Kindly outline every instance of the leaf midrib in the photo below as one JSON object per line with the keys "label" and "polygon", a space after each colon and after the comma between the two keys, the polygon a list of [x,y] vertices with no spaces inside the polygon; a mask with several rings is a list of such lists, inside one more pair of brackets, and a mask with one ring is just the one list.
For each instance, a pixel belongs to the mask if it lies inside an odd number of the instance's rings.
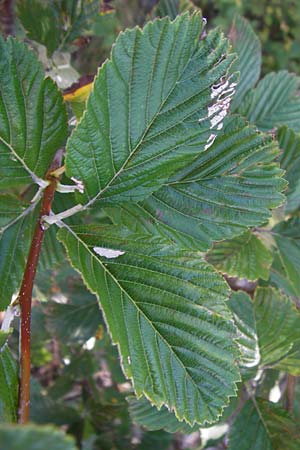
{"label": "leaf midrib", "polygon": [[[152,119],[144,131],[139,141],[133,149],[125,161],[122,166],[115,174],[105,187],[99,191],[97,195],[90,199],[85,206],[86,209],[93,204],[98,198],[102,196],[120,174],[124,171],[126,166],[131,160],[135,155],[135,154],[144,141],[145,137],[151,128],[154,122],[157,118],[159,114],[173,92],[177,84],[180,77],[184,72],[194,55],[198,48],[195,48],[193,52],[189,57],[185,65],[182,70],[181,74],[177,78],[170,90],[165,99],[161,104],[158,110],[154,115]],[[132,68],[135,52],[131,56],[131,68]],[[137,37],[137,32],[136,32],[134,44],[133,48],[135,48],[135,44]],[[129,107],[128,122],[130,121],[130,109]],[[128,97],[130,100],[130,92],[128,92]],[[129,81],[128,85],[129,89],[131,85]],[[111,64],[111,62],[107,62],[107,64]],[[152,77],[150,82],[153,82]],[[128,124],[126,129],[129,129]],[[130,80],[132,78],[130,74]],[[95,89],[94,85],[93,92]],[[130,105],[130,101],[128,104]]]}
{"label": "leaf midrib", "polygon": [[[194,380],[177,354],[173,350],[169,343],[166,340],[155,328],[153,324],[149,319],[145,313],[140,309],[134,300],[119,283],[117,279],[114,276],[96,256],[91,252],[89,248],[70,228],[65,225],[65,229],[77,240],[80,241],[88,253],[92,258],[94,260],[102,267],[102,270],[109,275],[119,288],[122,293],[128,297],[131,301],[133,305],[137,310],[145,319],[150,325],[156,335],[158,335],[169,349],[170,353],[173,354],[183,369],[186,378],[189,378],[196,391],[202,400],[202,396],[198,386]],[[97,296],[99,296],[97,292],[93,291]],[[207,407],[210,410],[209,404]]]}

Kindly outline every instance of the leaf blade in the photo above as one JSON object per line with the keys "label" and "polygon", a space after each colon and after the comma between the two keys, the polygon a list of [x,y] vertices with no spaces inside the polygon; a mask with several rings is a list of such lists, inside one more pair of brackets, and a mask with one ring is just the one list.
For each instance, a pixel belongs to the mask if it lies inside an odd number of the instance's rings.
{"label": "leaf blade", "polygon": [[261,357],[260,366],[276,366],[293,353],[299,343],[300,337],[299,329],[300,321],[300,315],[293,302],[290,298],[286,296],[279,291],[272,288],[257,288],[254,300],[254,312],[259,345]]}
{"label": "leaf blade", "polygon": [[[278,450],[282,448],[288,448],[292,450],[296,450],[299,446],[300,442],[299,432],[296,424],[286,411],[277,405],[262,399],[258,398],[247,402],[237,417],[231,429],[229,440],[229,450],[248,450],[250,445],[252,450]],[[248,425],[245,427],[245,422]]]}
{"label": "leaf blade", "polygon": [[154,193],[147,199],[135,205],[123,203],[115,209],[109,207],[108,214],[117,223],[126,223],[126,226],[160,230],[161,234],[169,237],[183,247],[205,251],[211,246],[212,242],[239,235],[248,228],[256,226],[266,221],[271,215],[269,210],[283,203],[285,197],[281,193],[287,183],[281,178],[283,174],[276,163],[272,162],[278,154],[278,149],[268,136],[260,134],[251,126],[249,127],[244,119],[234,116],[225,122],[223,134],[217,138],[208,151],[202,154],[189,166],[171,179],[168,184]]}
{"label": "leaf blade", "polygon": [[256,124],[260,130],[267,131],[279,126],[286,125],[297,132],[300,130],[298,117],[300,112],[300,100],[298,95],[300,83],[300,78],[286,71],[280,71],[275,73],[270,73],[263,78],[254,89],[247,94],[239,108],[239,112],[246,117],[252,123]]}
{"label": "leaf blade", "polygon": [[0,418],[1,422],[17,422],[17,411],[18,389],[18,375],[17,364],[6,342],[0,349]]}
{"label": "leaf blade", "polygon": [[52,426],[38,426],[33,424],[25,425],[0,425],[0,450],[5,450],[9,448],[12,450],[20,450],[20,448],[25,448],[28,450],[34,450],[38,448],[48,448],[54,450],[76,450],[75,442],[73,438],[67,435],[59,429]]}
{"label": "leaf blade", "polygon": [[[59,230],[59,237],[67,248],[68,255],[75,269],[81,273],[90,290],[101,298],[101,305],[114,342],[118,344],[122,358],[123,369],[126,376],[133,379],[135,391],[138,396],[145,395],[159,407],[165,402],[180,420],[185,420],[191,424],[216,420],[225,404],[228,395],[235,395],[235,381],[240,380],[234,361],[238,354],[235,344],[229,336],[235,335],[229,312],[224,303],[227,289],[221,278],[207,265],[193,255],[179,252],[165,244],[155,245],[155,240],[141,236],[137,246],[137,235],[132,236],[126,232],[114,227],[112,232],[105,232],[105,228],[89,230],[87,234],[80,234],[78,228],[77,236],[65,229]],[[119,247],[126,253],[115,259],[100,258],[92,249],[95,245]],[[213,376],[207,382],[205,375],[206,371]],[[204,327],[207,341],[200,330]],[[191,365],[190,371],[186,368],[187,363]],[[172,263],[169,259],[172,254]]]}
{"label": "leaf blade", "polygon": [[120,34],[112,51],[111,59],[102,66],[94,82],[93,90],[88,99],[86,112],[67,144],[66,171],[67,175],[82,180],[85,186],[85,195],[79,199],[84,203],[111,198],[115,201],[128,200],[135,201],[145,197],[158,188],[175,171],[185,165],[204,149],[211,134],[212,120],[226,113],[229,106],[221,96],[224,89],[230,98],[235,86],[234,77],[223,83],[217,94],[212,92],[213,85],[225,75],[233,59],[233,55],[228,55],[227,41],[217,32],[212,32],[205,41],[199,41],[202,24],[201,16],[197,14],[190,16],[186,14],[178,17],[172,22],[167,18],[148,23],[142,31],[137,28]]}
{"label": "leaf blade", "polygon": [[39,182],[39,178],[43,178],[50,164],[57,149],[64,141],[67,131],[67,119],[66,112],[62,97],[53,81],[49,79],[45,79],[42,68],[33,52],[22,43],[10,38],[6,41],[1,36],[0,43],[0,51],[2,56],[0,64],[0,79],[2,88],[0,94],[0,186],[6,188],[10,186],[27,183],[31,181]]}
{"label": "leaf blade", "polygon": [[261,52],[261,44],[259,39],[249,22],[244,18],[238,15],[237,15],[234,20],[229,31],[228,36],[232,43],[234,51],[238,53],[238,58],[231,68],[231,71],[240,71],[240,77],[236,92],[232,100],[231,111],[236,111],[236,110],[242,101],[247,92],[255,86],[260,77],[262,53]]}

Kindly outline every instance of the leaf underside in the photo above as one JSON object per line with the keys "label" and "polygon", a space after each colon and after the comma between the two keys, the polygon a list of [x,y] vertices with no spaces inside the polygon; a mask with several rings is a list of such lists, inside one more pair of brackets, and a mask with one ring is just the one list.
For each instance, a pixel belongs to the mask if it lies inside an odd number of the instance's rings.
{"label": "leaf underside", "polygon": [[170,411],[164,406],[159,410],[154,406],[144,397],[138,399],[131,395],[127,400],[129,404],[129,413],[133,422],[146,428],[151,431],[163,429],[168,432],[171,433],[183,432],[188,434],[199,429],[199,425],[192,428],[184,422],[179,422],[174,413]]}

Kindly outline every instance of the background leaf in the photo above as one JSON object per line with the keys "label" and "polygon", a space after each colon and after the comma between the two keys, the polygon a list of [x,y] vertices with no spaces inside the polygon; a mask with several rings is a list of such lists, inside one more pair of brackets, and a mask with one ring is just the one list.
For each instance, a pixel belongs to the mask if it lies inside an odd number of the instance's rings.
{"label": "background leaf", "polygon": [[[0,349],[0,422],[16,422],[17,418],[17,410],[18,388],[18,371],[16,362],[7,344],[4,344]],[[0,438],[0,449],[2,444]]]}
{"label": "background leaf", "polygon": [[56,3],[52,1],[48,2],[44,2],[40,0],[17,0],[17,11],[18,17],[26,32],[28,38],[38,42],[46,47],[50,56],[60,45],[63,24],[62,17],[59,10],[56,6]]}
{"label": "background leaf", "polygon": [[47,448],[53,450],[76,450],[74,439],[68,436],[60,430],[51,426],[44,426],[28,425],[24,426],[20,425],[12,426],[14,425],[0,425],[0,450],[21,450],[26,448],[26,450],[44,450]]}
{"label": "background leaf", "polygon": [[277,290],[270,288],[257,288],[254,300],[254,311],[259,345],[261,357],[261,365],[266,366],[275,365],[282,360],[296,351],[300,341],[300,314],[292,300]]}
{"label": "background leaf", "polygon": [[46,322],[48,327],[52,334],[61,340],[62,342],[67,341],[70,343],[84,343],[90,338],[95,336],[102,322],[98,304],[96,300],[95,296],[91,295],[82,284],[74,280],[73,285],[68,290],[69,299],[68,303],[63,304],[52,301],[47,304],[46,317]]}
{"label": "background leaf", "polygon": [[100,12],[101,0],[90,0],[86,1],[76,0],[59,0],[46,2],[42,0],[17,0],[17,10],[18,18],[24,28],[28,38],[33,40],[43,45],[47,48],[48,55],[51,56],[56,49],[62,49],[66,50],[67,44],[72,44],[75,40],[83,35],[90,33],[92,26]]}
{"label": "background leaf", "polygon": [[277,247],[279,260],[282,265],[282,270],[280,275],[285,277],[293,290],[295,298],[300,298],[300,280],[299,276],[300,266],[300,220],[298,216],[285,222],[281,222],[274,227],[272,231]]}
{"label": "background leaf", "polygon": [[247,92],[255,86],[260,77],[262,53],[260,40],[254,31],[250,23],[244,18],[238,15],[237,14],[229,30],[228,36],[233,45],[233,50],[237,52],[238,57],[231,68],[231,72],[240,71],[240,76],[239,81],[231,106],[231,111],[235,111],[237,109]]}
{"label": "background leaf", "polygon": [[239,112],[247,118],[251,123],[255,123],[260,130],[267,131],[279,126],[286,125],[295,131],[300,131],[300,124],[299,120],[300,108],[300,99],[299,94],[300,78],[285,71],[280,71],[275,73],[270,73],[263,78],[253,90],[248,93],[239,108]]}
{"label": "background leaf", "polygon": [[279,128],[277,135],[279,146],[282,151],[280,158],[280,165],[286,172],[285,177],[289,183],[288,188],[286,193],[287,199],[285,210],[287,214],[297,210],[300,206],[300,136],[286,126]]}
{"label": "background leaf", "polygon": [[242,235],[230,240],[225,240],[215,244],[211,250],[207,253],[207,260],[220,271],[229,275],[230,276],[236,276],[240,278],[245,278],[249,280],[256,280],[260,278],[268,281],[271,264],[273,259],[272,253],[263,243],[258,237],[249,231],[248,231]]}
{"label": "background leaf", "polygon": [[234,292],[231,296],[228,305],[233,314],[234,321],[237,328],[237,339],[241,352],[241,358],[239,362],[241,368],[247,370],[257,366],[260,360],[260,354],[257,335],[255,318],[254,313],[253,302],[247,294],[243,292]]}
{"label": "background leaf", "polygon": [[286,411],[273,403],[257,398],[247,402],[235,420],[230,433],[230,437],[229,450],[249,450],[249,448],[256,450],[280,450],[284,448],[291,450],[298,450],[300,442],[300,436],[298,426],[289,415]]}

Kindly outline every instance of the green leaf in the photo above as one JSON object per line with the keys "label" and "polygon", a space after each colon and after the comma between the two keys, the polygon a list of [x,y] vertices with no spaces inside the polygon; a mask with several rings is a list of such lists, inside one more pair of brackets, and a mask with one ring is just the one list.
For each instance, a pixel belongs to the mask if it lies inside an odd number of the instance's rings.
{"label": "green leaf", "polygon": [[52,79],[44,79],[44,74],[41,65],[32,51],[22,43],[10,38],[6,41],[0,36],[0,83],[1,87],[0,94],[0,187],[4,188],[33,181],[40,183],[38,179],[43,178],[58,148],[63,144],[67,131],[67,119],[66,112],[62,97]]}
{"label": "green leaf", "polygon": [[247,370],[257,366],[260,360],[260,355],[254,313],[253,302],[247,294],[243,292],[234,292],[231,296],[228,305],[233,314],[234,321],[237,328],[237,339],[241,352],[242,357],[239,363],[241,368]]}
{"label": "green leaf", "polygon": [[66,292],[62,292],[68,299],[68,303],[63,304],[55,302],[48,302],[45,309],[46,319],[47,326],[53,335],[63,342],[70,344],[86,342],[89,338],[95,336],[101,323],[101,316],[99,310],[99,306],[96,301],[95,296],[91,295],[81,283],[74,281]]}
{"label": "green leaf", "polygon": [[249,92],[240,106],[239,111],[242,115],[246,116],[251,123],[255,123],[260,130],[266,131],[282,125],[286,125],[295,131],[300,131],[300,123],[299,119],[300,109],[300,98],[298,94],[300,83],[300,78],[285,71],[281,71],[274,73],[270,73],[263,78],[258,84],[256,88]]}
{"label": "green leaf", "polygon": [[67,143],[66,174],[82,181],[84,185],[84,195],[79,196],[80,201],[89,205],[96,200],[131,201],[141,200],[156,190],[177,170],[187,165],[211,143],[212,128],[221,127],[221,122],[229,107],[230,97],[234,93],[235,77],[226,80],[226,73],[235,56],[228,54],[228,43],[218,31],[212,31],[205,40],[198,40],[203,27],[201,14],[184,14],[172,22],[167,18],[148,23],[143,30],[136,28],[121,33],[112,49],[111,59],[103,64],[94,82],[93,89],[88,99],[86,112]]}
{"label": "green leaf", "polygon": [[4,327],[1,327],[0,332],[0,350],[1,352],[2,348],[5,344],[12,331],[12,328],[9,328],[8,331],[4,331],[3,328]]}
{"label": "green leaf", "polygon": [[[60,402],[52,399],[49,393],[45,394],[45,389],[40,385],[36,379],[32,378],[30,387],[31,395],[30,420],[38,424],[48,424],[50,423],[57,426],[73,425],[78,426],[80,419],[80,415],[79,411],[63,402]],[[74,380],[72,380],[72,385],[73,387]]]}
{"label": "green leaf", "polygon": [[3,232],[0,235],[0,283],[1,287],[0,292],[0,310],[5,310],[10,303],[13,295],[20,286],[25,266],[37,216],[34,210],[27,209],[28,214],[20,215],[18,220],[17,220]]}
{"label": "green leaf", "polygon": [[47,2],[39,0],[17,0],[17,15],[26,32],[29,39],[34,40],[38,42],[46,47],[49,55],[51,55],[59,46],[61,40],[62,28],[63,30],[62,16],[54,1]]}
{"label": "green leaf", "polygon": [[[17,410],[18,388],[18,374],[17,365],[15,360],[7,344],[4,344],[0,349],[0,422],[16,422],[17,418]],[[1,449],[2,441],[0,436],[0,447]],[[6,447],[11,449],[11,446]]]}
{"label": "green leaf", "polygon": [[242,17],[237,15],[234,20],[229,31],[228,36],[233,45],[233,50],[237,53],[238,57],[231,68],[231,72],[238,71],[240,72],[240,77],[236,92],[233,98],[231,106],[231,110],[234,111],[237,109],[247,92],[255,86],[260,77],[261,65],[261,44],[259,39],[249,22]]}
{"label": "green leaf", "polygon": [[149,431],[143,434],[141,442],[139,446],[139,450],[153,450],[153,448],[158,448],[161,450],[167,450],[169,449],[171,444],[172,444],[172,436],[168,433],[162,430],[160,431]]}
{"label": "green leaf", "polygon": [[59,48],[63,49],[70,43],[88,32],[100,11],[100,0],[90,0],[86,1],[76,0],[52,1],[45,2],[44,0],[17,0],[17,14],[19,19],[27,34],[28,38],[36,41],[43,45],[47,48],[48,55],[51,56],[55,50]]}
{"label": "green leaf", "polygon": [[9,226],[12,222],[18,218],[20,214],[24,211],[25,208],[19,200],[14,195],[10,194],[0,194],[0,235],[2,231],[3,233],[3,229]]}
{"label": "green leaf", "polygon": [[47,449],[56,450],[76,450],[74,439],[68,435],[67,435],[59,429],[52,426],[39,426],[29,424],[31,425],[0,425],[0,450],[24,450],[22,449],[31,450],[43,450]]}
{"label": "green leaf", "polygon": [[164,17],[168,16],[170,19],[175,20],[176,16],[187,11],[191,13],[195,11],[199,11],[199,7],[198,9],[191,0],[160,0],[157,4],[152,15],[159,17]]}
{"label": "green leaf", "polygon": [[271,264],[273,259],[271,251],[265,247],[261,240],[255,235],[249,231],[248,231],[242,235],[232,239],[219,242],[214,245],[207,255],[207,260],[220,271],[234,277],[245,278],[249,280],[256,280],[260,278],[268,281]]}
{"label": "green leaf", "polygon": [[271,215],[269,209],[280,205],[285,197],[279,192],[287,185],[281,177],[282,173],[277,164],[272,162],[278,154],[278,149],[270,137],[259,133],[254,128],[248,126],[244,119],[234,116],[225,121],[223,134],[215,140],[209,151],[202,153],[195,162],[149,198],[137,205],[131,205],[124,203],[117,209],[109,209],[108,213],[114,221],[124,223],[131,228],[139,226],[150,231],[154,228],[177,242],[180,246],[205,251],[210,247],[213,241],[221,240],[241,234],[246,228],[264,223]]}
{"label": "green leaf", "polygon": [[284,293],[292,298],[297,298],[297,295],[294,289],[293,285],[291,281],[288,277],[279,254],[279,252],[274,252],[274,258],[273,263],[270,272],[270,277],[269,281],[270,285],[282,290]]}
{"label": "green leaf", "polygon": [[265,450],[280,450],[284,449],[295,450],[299,450],[300,440],[299,427],[284,409],[275,404],[262,399],[256,398],[247,402],[235,420],[231,429],[229,440],[229,450]]}
{"label": "green leaf", "polygon": [[292,218],[286,222],[281,222],[277,225],[276,225],[272,231],[277,247],[279,259],[282,265],[283,271],[280,275],[284,275],[294,292],[294,296],[298,298],[300,297],[300,279],[299,275],[300,271],[300,217]]}
{"label": "green leaf", "polygon": [[255,293],[254,304],[254,312],[261,358],[261,366],[276,366],[279,362],[282,368],[282,361],[289,356],[293,356],[294,353],[298,351],[300,340],[300,313],[291,299],[275,289],[269,288],[258,288]]}
{"label": "green leaf", "polygon": [[164,405],[159,411],[155,406],[153,406],[144,396],[139,399],[131,395],[127,400],[129,404],[129,412],[133,422],[146,428],[153,431],[163,429],[170,433],[182,432],[187,434],[199,429],[199,426],[191,427],[186,422],[179,422],[174,413],[169,411]]}
{"label": "green leaf", "polygon": [[99,298],[114,343],[119,345],[124,374],[133,380],[136,396],[146,395],[159,409],[163,404],[176,413],[176,417],[191,424],[216,421],[230,396],[234,396],[239,375],[235,362],[238,354],[234,339],[235,331],[229,311],[225,304],[228,294],[227,287],[223,280],[201,257],[200,253],[181,251],[159,236],[133,234],[124,228],[102,227],[63,229],[59,230],[59,239],[64,243],[73,266],[81,273],[88,287]]}
{"label": "green leaf", "polygon": [[56,236],[57,232],[57,226],[51,226],[45,234],[44,240],[40,256],[38,270],[44,270],[58,265],[65,260],[65,252],[63,247],[59,241],[58,241]]}
{"label": "green leaf", "polygon": [[65,29],[61,45],[64,48],[66,44],[71,43],[83,35],[89,35],[91,34],[94,23],[100,14],[100,8],[102,1],[100,0],[91,0],[87,1],[75,0],[67,0],[63,2],[63,6],[61,9],[61,13],[64,18],[64,23]]}
{"label": "green leaf", "polygon": [[180,0],[160,0],[155,8],[154,13],[154,15],[160,17],[164,17],[168,16],[172,20],[174,20],[179,13],[179,8]]}
{"label": "green leaf", "polygon": [[286,126],[280,128],[277,133],[277,137],[280,149],[282,150],[280,157],[280,165],[286,172],[285,177],[289,183],[287,193],[286,191],[287,201],[285,208],[286,213],[290,213],[296,210],[300,207],[300,136]]}

